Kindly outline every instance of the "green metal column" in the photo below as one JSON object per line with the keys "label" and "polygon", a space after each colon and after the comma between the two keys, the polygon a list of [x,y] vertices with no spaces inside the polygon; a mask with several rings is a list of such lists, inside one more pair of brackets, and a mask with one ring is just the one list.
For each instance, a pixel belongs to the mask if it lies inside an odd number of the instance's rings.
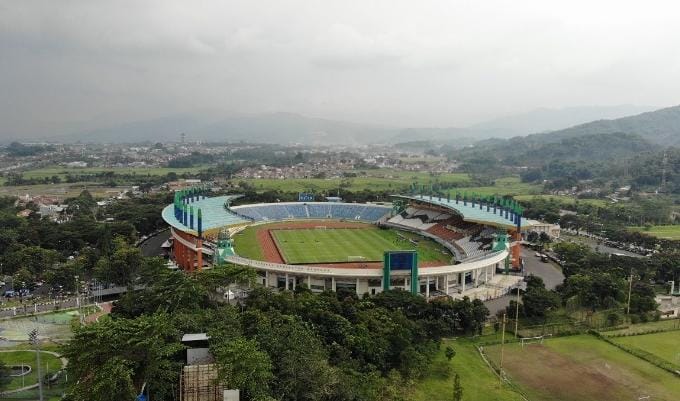
{"label": "green metal column", "polygon": [[419,290],[418,268],[418,256],[417,252],[415,253],[414,254],[414,262],[411,271],[411,292],[414,294],[418,294]]}
{"label": "green metal column", "polygon": [[385,252],[384,255],[383,276],[383,291],[386,291],[390,289],[391,278],[390,277],[390,261],[389,259],[390,257],[388,252]]}

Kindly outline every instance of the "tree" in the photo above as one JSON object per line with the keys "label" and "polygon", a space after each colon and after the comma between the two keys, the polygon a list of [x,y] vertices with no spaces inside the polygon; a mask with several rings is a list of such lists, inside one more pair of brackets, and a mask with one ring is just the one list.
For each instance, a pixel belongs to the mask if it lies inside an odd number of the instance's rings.
{"label": "tree", "polygon": [[9,377],[10,372],[4,361],[0,360],[0,390],[3,390],[7,385],[11,379],[10,375]]}
{"label": "tree", "polygon": [[533,317],[544,318],[549,310],[555,308],[559,305],[559,296],[553,291],[546,290],[545,288],[535,288],[526,291],[522,298],[522,304],[524,315],[531,318]]}
{"label": "tree", "polygon": [[63,263],[52,266],[48,269],[45,275],[45,279],[52,287],[61,286],[66,291],[77,291],[75,277],[84,278],[83,273],[83,261],[79,259],[73,259]]}
{"label": "tree", "polygon": [[656,295],[652,286],[646,283],[640,282],[635,282],[632,287],[630,305],[631,303],[631,313],[642,313],[656,310],[658,306],[655,300],[655,295]]}
{"label": "tree", "polygon": [[586,256],[591,253],[591,252],[587,245],[584,245],[571,242],[561,242],[554,245],[553,248],[559,259],[567,263],[573,263],[577,262]]}
{"label": "tree", "polygon": [[172,325],[169,315],[164,314],[144,315],[134,319],[108,319],[76,329],[73,339],[63,349],[63,354],[69,361],[69,376],[76,380],[69,380],[71,396],[76,400],[110,400],[133,399],[135,392],[141,389],[143,383],[154,390],[154,400],[171,400],[181,364],[179,357],[182,346],[179,342],[179,334]]}
{"label": "tree", "polygon": [[256,400],[264,399],[269,396],[269,382],[273,379],[272,368],[272,363],[267,353],[260,350],[257,341],[243,338],[232,339],[218,338],[216,342],[211,344],[211,351],[215,358],[218,367],[220,380],[229,388],[237,388],[241,390],[245,399]]}
{"label": "tree", "polygon": [[99,400],[103,401],[134,400],[137,394],[133,381],[133,371],[131,362],[117,357],[113,357],[97,367],[97,373],[88,382],[91,386],[79,386],[77,382],[70,395],[72,401],[80,401]]}
{"label": "tree", "polygon": [[97,263],[95,267],[95,275],[100,281],[122,285],[132,285],[133,281],[138,277],[143,263],[143,257],[140,249],[127,244],[121,237],[114,238],[115,250],[110,257],[102,257]]}
{"label": "tree", "polygon": [[445,350],[445,354],[448,361],[450,361],[455,357],[456,353],[456,352],[452,347],[448,346],[447,346]]}
{"label": "tree", "polygon": [[462,400],[463,392],[463,388],[460,382],[460,378],[458,373],[456,373],[454,377],[453,399],[455,401],[460,401]]}
{"label": "tree", "polygon": [[286,401],[323,399],[332,393],[338,384],[338,378],[336,370],[328,364],[324,347],[312,330],[298,318],[290,316],[284,316],[274,313],[270,315],[254,314],[254,327],[250,328],[256,333],[255,337],[260,347],[266,351],[272,360],[273,370],[276,379],[272,384],[272,391],[274,398]]}
{"label": "tree", "polygon": [[539,237],[538,233],[536,231],[532,231],[528,233],[527,237],[527,241],[531,243],[536,243]]}

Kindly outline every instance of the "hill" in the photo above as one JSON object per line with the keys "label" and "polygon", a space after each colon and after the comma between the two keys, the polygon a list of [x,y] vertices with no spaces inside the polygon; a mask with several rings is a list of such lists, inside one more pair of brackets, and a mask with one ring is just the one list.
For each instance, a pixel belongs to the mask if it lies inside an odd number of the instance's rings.
{"label": "hill", "polygon": [[102,128],[46,138],[51,141],[98,143],[107,142],[116,143],[178,140],[181,133],[186,133],[188,140],[223,142],[235,142],[240,141],[287,144],[293,143],[350,145],[367,143],[371,140],[378,141],[394,136],[395,129],[380,126],[309,117],[291,113],[273,113],[251,114],[232,113],[212,114],[180,114],[154,119],[135,121]]}
{"label": "hill", "polygon": [[680,106],[676,106],[626,117],[610,120],[599,120],[548,133],[529,135],[526,140],[540,143],[557,142],[564,139],[577,137],[585,135],[600,134],[625,133],[638,135],[651,143],[662,145],[680,145]]}
{"label": "hill", "polygon": [[492,138],[509,138],[537,133],[559,130],[596,120],[619,118],[653,110],[650,106],[619,105],[617,106],[582,106],[557,109],[543,108],[493,119],[462,128],[450,127],[443,128],[425,127],[414,127],[401,130],[393,139],[398,142],[412,141],[416,139],[423,140],[429,140],[440,143],[449,144],[454,143],[459,146],[467,146],[477,141]]}
{"label": "hill", "polygon": [[474,147],[465,149],[460,153],[465,160],[482,157],[486,160],[490,157],[513,166],[521,165],[532,166],[547,164],[554,160],[562,162],[585,161],[604,161],[610,159],[616,159],[629,158],[642,153],[655,150],[660,147],[637,135],[618,132],[619,133],[586,135],[570,138],[565,138],[554,142],[542,143],[528,137],[518,137],[507,140],[497,139],[491,139],[479,142]]}
{"label": "hill", "polygon": [[[215,110],[202,110],[189,113],[180,113],[157,118],[110,124],[92,121],[87,128],[69,129],[61,134],[38,138],[42,140],[63,142],[114,143],[178,140],[181,133],[186,133],[188,140],[227,142],[245,141],[254,142],[288,144],[294,143],[356,145],[375,143],[396,143],[428,140],[435,143],[451,145],[455,147],[466,146],[482,139],[495,138],[506,138],[554,129],[559,129],[591,120],[618,116],[647,109],[641,106],[609,106],[605,107],[576,107],[561,109],[540,109],[525,113],[499,118],[467,127],[421,127],[403,128],[310,117],[292,113],[260,113],[256,114],[234,113]],[[538,142],[551,141],[541,137]]]}
{"label": "hill", "polygon": [[504,138],[565,129],[576,125],[604,119],[614,119],[637,114],[654,110],[651,106],[617,105],[615,106],[583,106],[562,108],[558,109],[542,108],[523,113],[497,118],[470,126],[469,129],[500,138]]}

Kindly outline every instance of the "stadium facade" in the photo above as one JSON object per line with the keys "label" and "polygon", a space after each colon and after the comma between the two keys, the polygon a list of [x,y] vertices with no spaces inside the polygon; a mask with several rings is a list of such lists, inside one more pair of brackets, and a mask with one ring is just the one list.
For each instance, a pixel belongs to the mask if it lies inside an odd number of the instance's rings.
{"label": "stadium facade", "polygon": [[[522,264],[518,247],[522,230],[528,227],[523,221],[521,208],[510,199],[461,194],[446,197],[426,195],[395,195],[391,205],[332,202],[290,202],[234,206],[230,205],[238,196],[207,197],[207,191],[199,188],[176,192],[175,202],[163,210],[163,218],[171,227],[172,252],[171,257],[176,266],[186,271],[202,270],[218,263],[226,262],[253,267],[259,274],[259,283],[265,286],[292,290],[303,284],[313,291],[352,289],[360,295],[365,293],[374,294],[386,289],[401,288],[422,294],[428,297],[448,295],[454,297],[468,296],[485,299],[503,294],[521,280],[520,276],[507,273],[520,272]],[[385,271],[385,267],[370,265],[359,266],[346,263],[315,265],[288,264],[246,258],[238,255],[234,249],[232,239],[238,232],[250,226],[275,222],[300,220],[335,220],[363,222],[412,232],[435,241],[450,251],[456,261],[442,266],[416,266],[414,271],[399,270]]]}

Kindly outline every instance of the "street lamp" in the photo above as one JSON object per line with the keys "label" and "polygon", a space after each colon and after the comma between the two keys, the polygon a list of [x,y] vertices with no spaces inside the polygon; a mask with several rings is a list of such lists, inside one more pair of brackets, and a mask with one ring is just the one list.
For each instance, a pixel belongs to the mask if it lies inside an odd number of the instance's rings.
{"label": "street lamp", "polygon": [[42,378],[41,372],[40,351],[38,336],[38,330],[33,328],[28,334],[29,339],[30,343],[35,346],[37,362],[37,371],[39,394],[39,401],[43,401]]}

